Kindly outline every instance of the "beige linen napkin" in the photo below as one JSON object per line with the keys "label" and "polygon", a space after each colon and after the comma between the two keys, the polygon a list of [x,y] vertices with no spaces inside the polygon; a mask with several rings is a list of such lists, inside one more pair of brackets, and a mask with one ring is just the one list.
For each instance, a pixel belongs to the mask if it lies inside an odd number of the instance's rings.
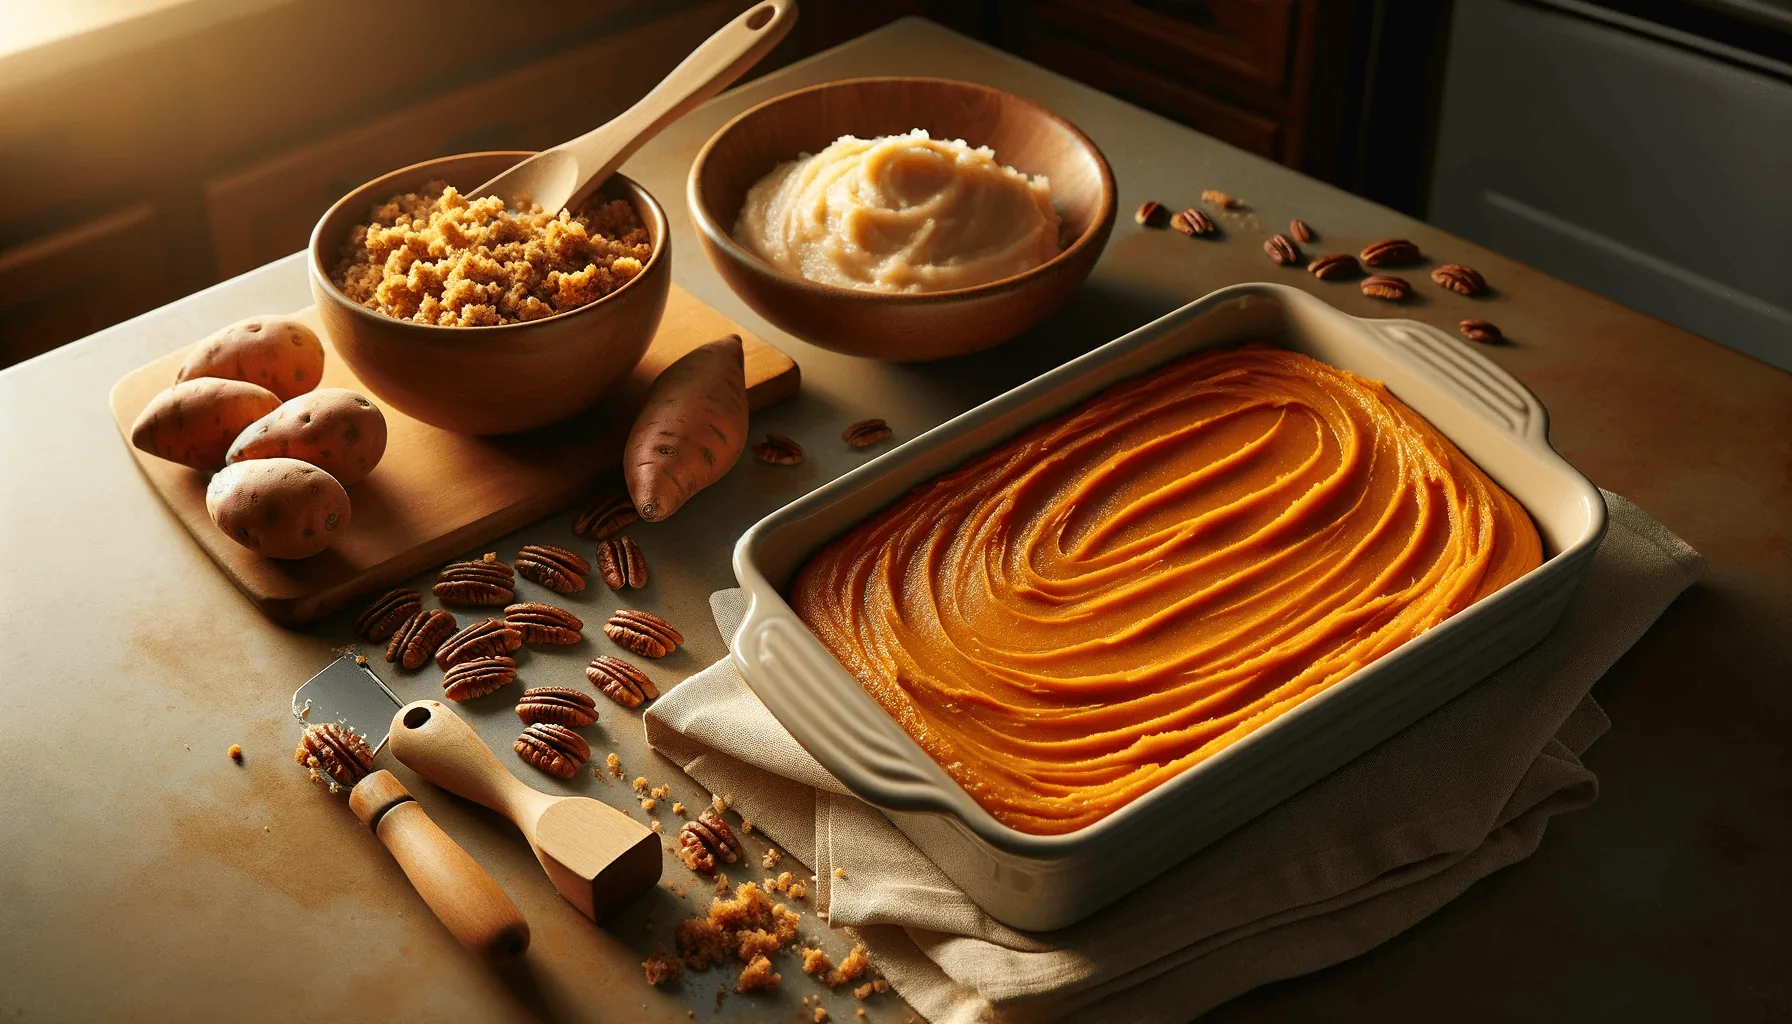
{"label": "beige linen napkin", "polygon": [[[668,691],[647,714],[648,742],[713,792],[732,794],[736,808],[819,877],[815,906],[867,944],[879,969],[916,1010],[933,1022],[1076,1020],[1183,1021],[1258,985],[1322,968],[1362,953],[1418,922],[1480,878],[1533,852],[1550,817],[1588,805],[1597,795],[1597,780],[1578,757],[1610,724],[1589,689],[1705,567],[1702,557],[1633,504],[1608,492],[1609,532],[1559,626],[1531,651],[1408,729],[1092,917],[1059,932],[1022,934],[987,917],[875,809],[852,797],[804,751],[759,702],[726,658]],[[739,590],[712,596],[718,626],[730,638],[745,609]]]}

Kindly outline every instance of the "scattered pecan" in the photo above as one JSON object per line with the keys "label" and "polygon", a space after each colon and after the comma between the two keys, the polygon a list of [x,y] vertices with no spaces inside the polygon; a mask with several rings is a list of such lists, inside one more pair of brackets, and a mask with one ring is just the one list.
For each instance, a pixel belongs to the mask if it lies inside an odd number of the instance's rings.
{"label": "scattered pecan", "polygon": [[1267,255],[1277,264],[1283,266],[1295,265],[1301,262],[1302,256],[1299,250],[1287,236],[1279,233],[1272,236],[1263,244],[1263,248]]}
{"label": "scattered pecan", "polygon": [[844,430],[841,437],[850,445],[856,448],[871,446],[891,437],[893,432],[886,422],[879,418],[871,418],[854,423]]}
{"label": "scattered pecan", "polygon": [[1410,285],[1404,278],[1388,275],[1371,275],[1362,281],[1360,287],[1363,294],[1369,297],[1387,301],[1401,301],[1410,294]]}
{"label": "scattered pecan", "polygon": [[581,591],[586,587],[585,577],[591,572],[591,566],[584,558],[569,550],[557,546],[532,544],[521,547],[514,561],[515,573],[561,594]]}
{"label": "scattered pecan", "polygon": [[607,586],[614,590],[629,588],[638,589],[645,586],[648,580],[648,571],[644,556],[633,538],[624,536],[611,538],[599,543],[597,549],[597,559],[600,572]]}
{"label": "scattered pecan", "polygon": [[604,694],[617,703],[629,708],[638,708],[645,700],[658,698],[657,689],[648,676],[637,667],[621,659],[606,655],[600,655],[592,660],[585,670],[586,678]]}
{"label": "scattered pecan", "polygon": [[1310,226],[1300,219],[1291,219],[1289,233],[1295,242],[1304,244],[1313,241],[1315,235]]}
{"label": "scattered pecan", "polygon": [[444,568],[432,590],[437,597],[446,603],[481,606],[504,605],[514,600],[514,572],[509,565],[497,560],[494,555],[488,554],[484,559],[477,561],[464,561],[451,563]]}
{"label": "scattered pecan", "polygon": [[640,517],[627,493],[611,493],[596,499],[578,514],[573,524],[573,531],[580,536],[588,536],[595,540],[603,540],[638,522]]}
{"label": "scattered pecan", "polygon": [[406,669],[417,669],[427,662],[457,628],[457,622],[449,612],[439,610],[422,610],[413,615],[405,624],[392,634],[385,652],[385,660],[389,663],[398,662]]}
{"label": "scattered pecan", "polygon": [[1238,200],[1221,191],[1213,189],[1207,189],[1202,192],[1202,200],[1207,203],[1223,209],[1234,209],[1244,205]]}
{"label": "scattered pecan", "polygon": [[517,675],[515,659],[499,655],[473,658],[457,662],[446,671],[442,681],[445,699],[457,702],[469,700],[492,693],[514,681]]}
{"label": "scattered pecan", "polygon": [[504,624],[519,633],[523,643],[553,645],[569,645],[578,643],[582,636],[583,621],[568,611],[553,605],[540,602],[525,602],[506,606]]}
{"label": "scattered pecan", "polygon": [[1475,296],[1486,290],[1486,282],[1482,275],[1473,269],[1466,266],[1455,264],[1445,264],[1432,271],[1431,280],[1440,286],[1466,296]]}
{"label": "scattered pecan", "polygon": [[372,771],[374,753],[364,738],[350,728],[334,722],[306,725],[294,754],[295,762],[308,768],[319,781],[328,780],[333,792],[337,786],[353,786]]}
{"label": "scattered pecan", "polygon": [[445,671],[460,662],[478,658],[508,655],[522,646],[522,633],[496,618],[486,618],[473,623],[444,640],[436,654],[437,664]]}
{"label": "scattered pecan", "polygon": [[713,873],[720,863],[731,864],[738,862],[743,852],[742,845],[724,820],[711,809],[705,809],[697,819],[685,823],[679,831],[679,856],[688,869],[706,874]]}
{"label": "scattered pecan", "polygon": [[514,710],[523,724],[549,723],[574,728],[588,726],[599,720],[593,697],[570,687],[546,686],[525,689]]}
{"label": "scattered pecan", "polygon": [[1190,237],[1212,235],[1215,230],[1215,225],[1203,212],[1193,207],[1182,210],[1171,217],[1170,226],[1175,230]]}
{"label": "scattered pecan", "polygon": [[767,433],[765,441],[754,444],[752,450],[755,457],[762,462],[775,465],[794,465],[803,461],[803,450],[798,442],[788,436],[776,433]]}
{"label": "scattered pecan", "polygon": [[584,737],[562,725],[542,722],[527,725],[513,745],[513,749],[524,760],[540,770],[563,779],[571,779],[590,758],[590,748]]}
{"label": "scattered pecan", "polygon": [[1162,226],[1166,216],[1166,208],[1160,203],[1148,200],[1140,205],[1135,213],[1135,220],[1138,224],[1150,227]]}
{"label": "scattered pecan", "polygon": [[411,617],[421,609],[421,595],[416,591],[405,587],[389,591],[371,603],[354,619],[353,630],[369,643],[385,640]]}
{"label": "scattered pecan", "polygon": [[1497,326],[1488,321],[1476,319],[1468,319],[1460,322],[1459,329],[1463,335],[1474,341],[1486,344],[1501,344],[1504,340],[1503,334]]}
{"label": "scattered pecan", "polygon": [[644,611],[623,609],[616,611],[604,625],[604,632],[615,643],[643,657],[652,658],[664,657],[683,642],[682,634],[663,619]]}
{"label": "scattered pecan", "polygon": [[1356,275],[1361,272],[1356,257],[1348,254],[1338,253],[1324,256],[1312,261],[1308,268],[1313,275],[1322,280],[1335,280]]}
{"label": "scattered pecan", "polygon": [[1369,245],[1361,251],[1360,256],[1364,264],[1373,267],[1409,264],[1417,261],[1422,257],[1418,247],[1410,241],[1402,239],[1386,239]]}

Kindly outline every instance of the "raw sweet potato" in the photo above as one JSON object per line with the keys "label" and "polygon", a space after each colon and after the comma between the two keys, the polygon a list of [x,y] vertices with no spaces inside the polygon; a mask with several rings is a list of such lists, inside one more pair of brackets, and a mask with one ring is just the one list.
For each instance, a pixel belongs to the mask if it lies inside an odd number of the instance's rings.
{"label": "raw sweet potato", "polygon": [[644,406],[633,425],[625,445],[624,468],[629,493],[641,517],[649,522],[663,519],[675,513],[691,496],[722,477],[734,464],[744,448],[748,422],[743,349],[740,337],[731,335],[695,348],[665,369],[652,384]]}
{"label": "raw sweet potato", "polygon": [[210,377],[240,380],[261,385],[284,401],[317,388],[322,377],[325,352],[317,335],[305,324],[289,317],[257,316],[234,323],[210,335],[191,352],[177,373],[177,382]]}
{"label": "raw sweet potato", "polygon": [[222,466],[233,440],[248,426],[280,406],[280,399],[267,389],[253,383],[219,378],[206,378],[174,384],[151,399],[134,422],[131,433],[132,445],[143,451],[202,471]]}
{"label": "raw sweet potato", "polygon": [[294,458],[327,471],[346,487],[364,479],[381,459],[387,443],[387,426],[382,413],[368,398],[347,389],[321,389],[291,399],[247,427],[231,445],[225,460],[229,463],[280,457]]}
{"label": "raw sweet potato", "polygon": [[328,548],[347,528],[350,518],[350,501],[341,484],[328,473],[308,463],[283,457],[237,463],[217,472],[207,488],[206,507],[214,523],[231,538],[246,547],[273,558],[291,559],[307,557]]}

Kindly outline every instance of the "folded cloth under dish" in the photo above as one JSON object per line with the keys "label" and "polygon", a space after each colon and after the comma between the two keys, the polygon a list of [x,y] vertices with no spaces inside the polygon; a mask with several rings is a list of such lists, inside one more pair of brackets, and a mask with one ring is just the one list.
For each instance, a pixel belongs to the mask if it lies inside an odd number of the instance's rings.
{"label": "folded cloth under dish", "polygon": [[[669,690],[647,713],[648,742],[712,792],[730,794],[737,810],[818,876],[815,907],[866,944],[877,967],[909,1004],[934,1024],[1050,1020],[1183,1021],[1258,985],[1320,969],[1360,954],[1415,924],[1486,875],[1527,856],[1538,846],[1549,817],[1591,804],[1598,782],[1578,757],[1610,724],[1589,689],[1704,569],[1703,557],[1632,503],[1608,492],[1609,531],[1561,622],[1538,646],[1416,724],[1102,911],[1067,929],[1049,933],[1020,933],[989,918],[876,809],[858,800],[817,764],[759,702],[727,657]],[[730,638],[746,609],[739,590],[711,596],[718,627]]]}

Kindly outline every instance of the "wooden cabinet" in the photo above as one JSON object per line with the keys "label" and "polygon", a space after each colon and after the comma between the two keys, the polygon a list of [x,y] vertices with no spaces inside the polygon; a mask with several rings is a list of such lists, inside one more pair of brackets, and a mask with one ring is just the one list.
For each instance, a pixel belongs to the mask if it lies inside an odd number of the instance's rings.
{"label": "wooden cabinet", "polygon": [[1019,0],[1003,4],[999,40],[1015,52],[1084,82],[1175,119],[1233,145],[1323,177],[1335,178],[1345,161],[1340,135],[1352,104],[1353,38],[1360,20],[1358,0]]}
{"label": "wooden cabinet", "polygon": [[168,283],[165,233],[156,209],[145,202],[115,210],[63,230],[0,251],[0,366],[26,359],[147,310],[166,300]]}

